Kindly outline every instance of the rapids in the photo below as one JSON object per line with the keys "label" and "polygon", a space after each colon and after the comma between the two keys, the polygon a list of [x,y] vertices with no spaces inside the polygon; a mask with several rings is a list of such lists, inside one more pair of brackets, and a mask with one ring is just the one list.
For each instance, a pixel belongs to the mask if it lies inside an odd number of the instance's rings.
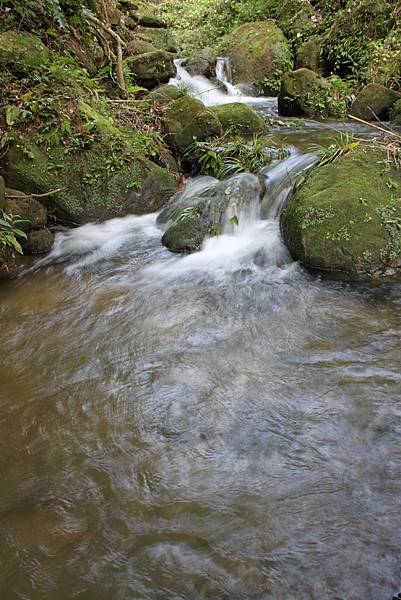
{"label": "rapids", "polygon": [[[2,480],[0,495],[0,598],[6,600],[335,600],[388,600],[401,589],[401,443],[401,351],[401,285],[375,287],[329,282],[308,274],[290,258],[281,240],[277,216],[299,174],[317,159],[311,144],[334,135],[324,124],[300,122],[296,130],[278,129],[290,150],[290,157],[265,169],[266,195],[261,207],[253,205],[239,216],[239,226],[231,224],[229,207],[223,235],[206,240],[200,252],[185,257],[170,254],[160,243],[162,231],[156,222],[157,215],[129,216],[58,233],[51,255],[37,262],[20,280],[0,287],[0,457]],[[201,178],[187,184],[203,187]]]}

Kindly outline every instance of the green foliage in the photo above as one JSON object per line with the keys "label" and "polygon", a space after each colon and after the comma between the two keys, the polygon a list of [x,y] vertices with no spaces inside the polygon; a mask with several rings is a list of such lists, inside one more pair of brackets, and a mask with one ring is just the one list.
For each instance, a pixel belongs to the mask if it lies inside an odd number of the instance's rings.
{"label": "green foliage", "polygon": [[18,238],[27,239],[27,234],[18,227],[19,224],[25,222],[17,215],[8,214],[3,210],[0,214],[0,248],[9,248],[21,254],[23,254],[22,248]]}
{"label": "green foliage", "polygon": [[213,141],[194,142],[187,150],[184,156],[190,158],[196,162],[201,173],[211,175],[221,179],[242,172],[258,173],[262,168],[276,158],[283,158],[287,155],[287,151],[281,148],[267,147],[267,141],[265,137],[260,137],[255,135],[252,140],[246,141],[243,137],[229,139],[227,136]]}

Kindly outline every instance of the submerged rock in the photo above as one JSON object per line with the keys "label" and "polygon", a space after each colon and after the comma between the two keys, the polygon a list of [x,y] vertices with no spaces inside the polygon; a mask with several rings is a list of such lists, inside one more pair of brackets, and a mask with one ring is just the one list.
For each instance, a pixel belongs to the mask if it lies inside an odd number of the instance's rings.
{"label": "submerged rock", "polygon": [[228,131],[234,134],[250,135],[255,134],[266,133],[267,129],[265,121],[257,112],[247,105],[242,103],[230,103],[228,104],[211,107],[211,111],[218,117],[224,131]]}
{"label": "submerged rock", "polygon": [[157,51],[146,52],[142,54],[134,55],[127,57],[124,61],[125,68],[135,80],[137,82],[147,87],[154,87],[161,83],[168,82],[170,78],[174,76],[175,72],[175,67],[173,61],[174,56],[163,50],[155,50]]}
{"label": "submerged rock", "polygon": [[181,154],[196,140],[201,141],[213,136],[221,135],[222,131],[220,122],[216,115],[210,110],[208,110],[202,102],[192,97],[185,96],[170,104],[167,109],[164,116],[164,122],[168,137],[169,143],[178,150]]}
{"label": "submerged rock", "polygon": [[259,202],[263,190],[257,176],[249,174],[238,174],[222,182],[210,177],[201,177],[190,182],[184,190],[173,197],[158,218],[158,224],[166,224],[167,228],[162,239],[162,243],[173,252],[188,253],[199,250],[205,238],[221,233],[226,219],[225,214],[229,206],[234,214],[239,214],[254,203]]}
{"label": "submerged rock", "polygon": [[278,92],[283,74],[292,68],[291,52],[286,37],[273,20],[259,22],[247,23],[235,29],[223,38],[219,48],[221,54],[229,57],[231,61],[233,78],[234,83],[245,83],[253,85],[260,94],[271,95]]}
{"label": "submerged rock", "polygon": [[306,178],[305,182],[295,190],[281,218],[281,226],[284,239],[294,259],[298,260],[308,268],[351,279],[370,278],[378,280],[401,275],[401,200],[399,192],[401,188],[401,172],[388,162],[386,152],[366,147],[359,147],[353,151],[341,156],[331,163],[315,167]]}
{"label": "submerged rock", "polygon": [[33,70],[41,67],[49,61],[49,51],[38,36],[22,31],[11,31],[11,30],[0,34],[0,65],[8,69],[17,75],[31,75]]}
{"label": "submerged rock", "polygon": [[389,117],[390,109],[401,97],[400,93],[385,87],[381,85],[372,83],[364,87],[357,96],[351,110],[352,115],[361,119],[369,121],[373,120],[377,117],[380,119],[386,119]]}

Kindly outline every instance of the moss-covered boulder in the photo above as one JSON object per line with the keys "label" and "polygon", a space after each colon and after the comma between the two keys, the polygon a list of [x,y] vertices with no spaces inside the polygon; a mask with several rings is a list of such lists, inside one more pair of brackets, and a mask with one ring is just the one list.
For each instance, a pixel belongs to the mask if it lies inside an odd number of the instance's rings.
{"label": "moss-covered boulder", "polygon": [[31,142],[25,140],[23,152],[20,146],[14,145],[8,151],[4,167],[9,184],[27,193],[47,193],[53,190],[60,190],[40,200],[49,211],[54,212],[62,219],[79,223],[131,214],[142,214],[155,211],[164,205],[175,190],[175,178],[169,171],[148,160],[137,157],[137,150],[127,142],[125,146],[121,145],[118,155],[113,153],[110,146],[99,142],[88,149],[72,154],[66,154],[63,147],[52,147],[46,152]]}
{"label": "moss-covered boulder", "polygon": [[19,216],[23,222],[19,224],[19,228],[26,232],[39,229],[45,227],[47,222],[47,213],[45,208],[36,198],[27,198],[25,194],[22,191],[6,188],[6,212],[13,215]]}
{"label": "moss-covered boulder", "polygon": [[278,106],[279,114],[286,116],[305,116],[311,118],[321,115],[327,117],[326,104],[326,99],[330,94],[330,85],[328,81],[309,69],[303,68],[289,72],[284,75],[278,99]]}
{"label": "moss-covered boulder", "polygon": [[49,52],[39,37],[28,32],[11,30],[0,34],[0,66],[9,70],[17,75],[30,75],[32,71],[41,67],[49,61]]}
{"label": "moss-covered boulder", "polygon": [[32,231],[27,235],[27,240],[22,241],[22,247],[25,255],[31,256],[44,254],[48,253],[51,249],[53,245],[54,241],[54,234],[47,229],[40,229],[42,230]]}
{"label": "moss-covered boulder", "polygon": [[229,57],[231,61],[233,78],[234,83],[245,83],[253,85],[260,94],[269,95],[277,93],[280,88],[281,80],[284,73],[292,68],[291,52],[286,37],[273,20],[268,21],[247,23],[235,29],[223,38],[219,48],[221,54]]}
{"label": "moss-covered boulder", "polygon": [[320,75],[324,75],[324,61],[322,55],[322,42],[321,38],[317,36],[313,36],[298,47],[296,54],[296,69],[305,68],[309,69]]}
{"label": "moss-covered boulder", "polygon": [[357,96],[350,113],[354,116],[367,121],[373,120],[377,117],[380,119],[387,119],[389,116],[390,110],[397,100],[401,99],[401,95],[400,93],[385,87],[381,85],[372,83],[364,87]]}
{"label": "moss-covered boulder", "polygon": [[400,125],[401,127],[401,99],[394,104],[390,112],[390,118],[392,122],[396,125]]}
{"label": "moss-covered boulder", "polygon": [[174,196],[159,215],[157,222],[167,227],[162,239],[162,243],[173,252],[188,253],[199,250],[205,238],[220,234],[227,221],[226,211],[230,207],[233,214],[240,218],[249,206],[259,202],[262,192],[262,187],[257,176],[249,174],[239,174],[221,182],[213,178],[205,177],[189,184],[189,188],[185,189]]}
{"label": "moss-covered boulder", "polygon": [[166,104],[172,101],[177,100],[185,95],[185,91],[175,86],[171,85],[163,85],[156,88],[149,93],[149,97],[155,102],[162,104]]}
{"label": "moss-covered boulder", "polygon": [[144,27],[151,28],[159,28],[166,29],[167,25],[165,21],[158,17],[152,14],[146,13],[142,13],[138,12],[137,15],[137,20],[138,24]]}
{"label": "moss-covered boulder", "polygon": [[158,28],[142,27],[138,27],[135,32],[136,38],[146,41],[154,45],[158,49],[167,52],[175,53],[177,50],[175,41],[170,31],[166,29]]}
{"label": "moss-covered boulder", "polygon": [[266,133],[267,127],[263,118],[250,107],[242,103],[230,103],[228,104],[211,107],[211,111],[218,117],[224,132],[228,131],[234,134],[248,135]]}
{"label": "moss-covered boulder", "polygon": [[280,0],[280,9],[278,19],[278,25],[294,46],[299,45],[300,41],[309,35],[316,28],[316,24],[314,20],[317,11],[310,0]]}
{"label": "moss-covered boulder", "polygon": [[133,78],[139,83],[147,87],[154,87],[161,83],[167,82],[175,73],[175,67],[173,61],[174,56],[163,50],[159,50],[125,58],[124,63],[126,69]]}
{"label": "moss-covered boulder", "polygon": [[168,106],[164,116],[164,121],[168,139],[170,144],[182,153],[196,140],[201,141],[213,136],[221,135],[222,129],[219,119],[212,111],[207,109],[201,101],[189,96],[186,96],[175,101]]}
{"label": "moss-covered boulder", "polygon": [[331,163],[315,167],[306,178],[305,182],[296,189],[281,217],[281,226],[284,239],[294,259],[299,261],[307,268],[353,279],[365,278],[382,279],[401,275],[401,172],[388,162],[386,152],[360,146],[353,151],[341,156]]}

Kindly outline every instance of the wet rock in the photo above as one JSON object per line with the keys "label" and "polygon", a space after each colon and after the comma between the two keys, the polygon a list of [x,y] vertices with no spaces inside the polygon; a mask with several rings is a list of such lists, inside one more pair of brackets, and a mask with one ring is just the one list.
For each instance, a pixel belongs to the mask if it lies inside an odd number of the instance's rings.
{"label": "wet rock", "polygon": [[224,131],[228,131],[234,134],[239,134],[248,135],[266,133],[267,129],[265,121],[257,112],[247,105],[242,103],[231,103],[212,107],[211,110],[218,118]]}
{"label": "wet rock", "polygon": [[229,57],[231,61],[233,78],[234,83],[245,83],[254,85],[258,92],[265,95],[271,95],[278,92],[283,74],[292,68],[291,52],[286,37],[273,20],[268,21],[247,23],[235,29],[224,37],[219,47],[220,54]]}
{"label": "wet rock", "polygon": [[142,54],[130,56],[123,61],[126,69],[135,80],[140,84],[150,88],[157,86],[158,84],[167,82],[175,73],[175,67],[173,61],[174,56],[163,50],[158,50],[150,52],[146,52]]}
{"label": "wet rock", "polygon": [[262,193],[262,188],[258,179],[255,175],[247,174],[239,174],[221,182],[209,177],[204,177],[189,183],[188,187],[173,197],[158,217],[158,224],[166,224],[167,228],[162,239],[162,243],[173,252],[189,253],[199,250],[205,238],[220,234],[224,225],[226,209],[230,206],[234,214],[240,213],[254,202],[258,202]]}
{"label": "wet rock", "polygon": [[185,67],[188,72],[191,76],[202,75],[209,78],[212,74],[214,66],[216,63],[216,54],[214,50],[210,48],[204,48],[200,50],[195,52],[190,56],[187,59],[185,63]]}
{"label": "wet rock", "polygon": [[19,76],[31,75],[33,70],[40,68],[48,62],[49,58],[49,52],[38,36],[22,31],[7,31],[0,34],[0,65]]}
{"label": "wet rock", "polygon": [[399,100],[401,99],[401,93],[395,91],[380,85],[372,83],[364,87],[359,93],[352,107],[351,112],[352,115],[361,119],[369,121],[373,120],[377,117],[384,120],[388,119],[391,107]]}
{"label": "wet rock", "polygon": [[46,229],[42,229],[37,231],[32,231],[28,233],[27,240],[24,240],[22,243],[24,254],[29,256],[34,255],[39,255],[48,253],[51,249],[53,245],[54,241],[54,234]]}
{"label": "wet rock", "polygon": [[314,36],[305,42],[297,49],[296,58],[296,69],[306,68],[320,75],[324,75],[324,62],[321,51],[322,49],[322,41],[320,37]]}
{"label": "wet rock", "polygon": [[213,136],[221,135],[222,131],[220,121],[214,113],[206,108],[202,102],[194,98],[188,96],[184,96],[170,104],[167,109],[164,116],[164,122],[168,137],[169,143],[178,150],[181,154],[196,140],[201,141]]}
{"label": "wet rock", "polygon": [[281,217],[281,226],[284,239],[294,259],[300,261],[307,268],[350,279],[370,278],[377,280],[401,276],[401,198],[393,191],[401,188],[401,173],[394,165],[388,165],[387,154],[383,150],[359,146],[357,149],[337,158],[334,162],[313,168],[302,185],[296,189]]}

